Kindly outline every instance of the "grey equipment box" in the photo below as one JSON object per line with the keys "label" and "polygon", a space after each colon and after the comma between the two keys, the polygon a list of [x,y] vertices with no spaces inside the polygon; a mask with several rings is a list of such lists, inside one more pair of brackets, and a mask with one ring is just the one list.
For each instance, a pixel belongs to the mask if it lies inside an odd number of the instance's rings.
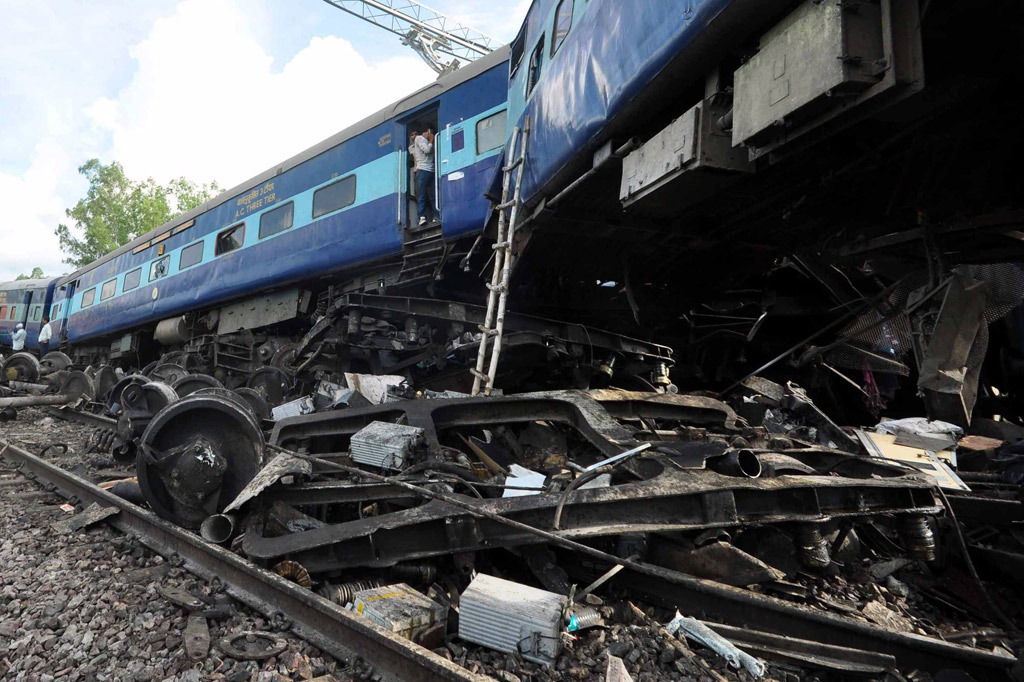
{"label": "grey equipment box", "polygon": [[761,38],[759,52],[735,71],[733,145],[758,145],[759,139],[781,125],[792,125],[792,119],[812,117],[835,105],[835,98],[850,97],[879,82],[886,67],[883,43],[882,7],[871,0],[854,3],[835,0],[807,0]]}
{"label": "grey equipment box", "polygon": [[413,449],[423,441],[425,431],[421,428],[386,422],[374,421],[352,436],[350,442],[350,450],[353,461],[366,465],[397,470],[403,469]]}
{"label": "grey equipment box", "polygon": [[696,202],[725,187],[753,169],[745,149],[733,149],[729,134],[719,122],[729,111],[729,106],[717,105],[709,98],[692,108],[623,159],[620,198],[624,207],[634,206],[643,212],[654,215],[669,214]]}
{"label": "grey equipment box", "polygon": [[505,653],[519,651],[524,659],[548,666],[553,666],[560,650],[563,613],[568,601],[564,596],[484,574],[479,574],[460,597],[459,638]]}

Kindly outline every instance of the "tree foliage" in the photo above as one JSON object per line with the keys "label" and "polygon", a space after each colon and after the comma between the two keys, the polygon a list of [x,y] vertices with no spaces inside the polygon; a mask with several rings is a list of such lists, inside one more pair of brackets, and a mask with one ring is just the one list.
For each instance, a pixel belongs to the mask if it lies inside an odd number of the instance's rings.
{"label": "tree foliage", "polygon": [[61,223],[56,230],[65,263],[78,269],[172,219],[200,205],[220,191],[216,183],[196,184],[184,178],[178,178],[164,186],[149,178],[144,181],[133,181],[126,174],[120,163],[116,161],[104,166],[98,159],[92,159],[79,167],[79,171],[90,183],[84,198],[80,199],[74,207],[66,210],[66,215],[72,221],[71,226]]}
{"label": "tree foliage", "polygon": [[29,275],[22,274],[17,276],[16,280],[39,279],[45,278],[43,270],[41,267],[35,266]]}

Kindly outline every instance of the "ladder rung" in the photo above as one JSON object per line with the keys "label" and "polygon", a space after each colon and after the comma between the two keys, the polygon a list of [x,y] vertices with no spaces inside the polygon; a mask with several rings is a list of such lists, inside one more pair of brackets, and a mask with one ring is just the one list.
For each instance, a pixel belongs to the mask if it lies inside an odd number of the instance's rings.
{"label": "ladder rung", "polygon": [[507,241],[502,242],[498,242],[492,245],[492,249],[497,250],[501,249],[502,250],[506,250],[511,247],[511,243]]}
{"label": "ladder rung", "polygon": [[481,379],[482,381],[489,382],[491,377],[486,373],[480,372],[474,368],[471,368],[470,370],[472,374],[477,378]]}
{"label": "ladder rung", "polygon": [[496,210],[505,210],[514,206],[516,202],[514,200],[501,203],[496,206]]}
{"label": "ladder rung", "polygon": [[497,329],[489,328],[479,324],[478,329],[486,335],[489,336],[497,336],[499,332]]}
{"label": "ladder rung", "polygon": [[514,161],[509,165],[503,167],[503,172],[507,172],[506,173],[515,169],[525,161],[524,157],[520,156]]}
{"label": "ladder rung", "polygon": [[505,286],[501,285],[486,284],[487,288],[491,291],[496,292],[500,294],[507,294],[509,289]]}

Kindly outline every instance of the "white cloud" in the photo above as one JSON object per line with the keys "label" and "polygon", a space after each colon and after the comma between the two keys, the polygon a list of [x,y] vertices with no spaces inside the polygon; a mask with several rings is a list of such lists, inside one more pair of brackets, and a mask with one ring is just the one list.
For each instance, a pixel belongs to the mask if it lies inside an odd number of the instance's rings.
{"label": "white cloud", "polygon": [[61,273],[71,269],[63,264],[54,230],[64,218],[64,202],[57,192],[63,178],[75,173],[75,164],[59,146],[51,142],[40,142],[34,149],[30,166],[23,175],[0,174],[0,203],[4,208],[3,247],[0,251],[0,281],[7,281],[21,274],[29,274],[35,266],[42,267],[47,276]]}
{"label": "white cloud", "polygon": [[230,0],[183,0],[173,16],[156,20],[147,38],[130,50],[139,67],[132,80],[114,99],[100,98],[86,111],[95,126],[113,135],[109,157],[120,161],[134,177],[152,176],[160,181],[183,175],[198,181],[216,180],[225,187],[239,183],[325,138],[378,109],[430,82],[434,75],[414,54],[404,55],[373,64],[367,63],[347,40],[332,36],[315,38],[278,71],[273,61],[248,28],[247,17],[240,4]]}

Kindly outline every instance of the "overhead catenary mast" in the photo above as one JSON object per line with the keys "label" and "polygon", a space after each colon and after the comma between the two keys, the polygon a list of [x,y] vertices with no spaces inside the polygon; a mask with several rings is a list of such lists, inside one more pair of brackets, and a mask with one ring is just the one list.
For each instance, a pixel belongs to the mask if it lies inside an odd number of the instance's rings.
{"label": "overhead catenary mast", "polygon": [[463,25],[440,13],[413,0],[323,0],[329,4],[397,35],[402,39],[402,44],[409,46],[440,76],[456,70],[463,63],[473,61],[493,51],[500,44],[496,40],[475,29]]}

